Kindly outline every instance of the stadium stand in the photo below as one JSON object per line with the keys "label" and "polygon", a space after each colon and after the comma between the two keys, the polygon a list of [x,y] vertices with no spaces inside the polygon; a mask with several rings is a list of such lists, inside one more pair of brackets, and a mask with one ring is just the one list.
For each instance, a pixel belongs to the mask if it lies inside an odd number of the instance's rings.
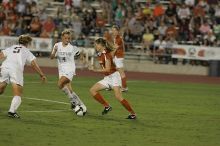
{"label": "stadium stand", "polygon": [[[59,39],[61,31],[66,28],[71,29],[75,32],[75,44],[82,47],[91,47],[94,38],[103,36],[109,29],[111,25],[116,24],[120,26],[126,45],[126,59],[147,60],[151,60],[158,64],[167,64],[169,63],[176,64],[180,61],[171,57],[173,51],[169,44],[180,44],[201,45],[219,47],[220,45],[220,2],[216,0],[132,0],[75,0],[2,0],[0,8],[0,35],[5,36],[18,36],[23,33],[30,33],[33,37],[52,38],[55,42]],[[185,64],[188,62],[193,65],[208,65],[209,62],[197,60],[187,60],[183,59],[181,64]],[[39,33],[32,32],[32,27],[35,27],[39,29]],[[40,23],[31,25],[34,19],[39,19]]]}

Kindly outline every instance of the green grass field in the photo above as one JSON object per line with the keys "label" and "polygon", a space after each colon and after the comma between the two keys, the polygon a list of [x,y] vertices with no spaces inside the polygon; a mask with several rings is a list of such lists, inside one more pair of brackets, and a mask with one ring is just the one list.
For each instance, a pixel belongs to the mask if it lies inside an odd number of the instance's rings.
{"label": "green grass field", "polygon": [[191,84],[164,83],[148,81],[139,81],[133,80],[128,82],[129,88],[129,92],[122,95],[131,103],[137,113],[138,118],[135,120],[126,120],[128,113],[113,96],[113,93],[109,91],[102,92],[111,104],[113,109],[108,115],[102,116],[101,112],[104,108],[94,100],[89,94],[89,88],[100,79],[96,78],[74,78],[73,83],[73,87],[87,106],[88,112],[86,116],[82,117],[77,117],[70,109],[68,99],[56,86],[57,76],[48,76],[48,83],[44,85],[40,84],[37,76],[31,75],[25,75],[25,83],[23,101],[18,111],[22,119],[11,119],[7,117],[7,113],[12,97],[10,84],[7,88],[6,92],[0,96],[0,146],[220,146],[220,85]]}

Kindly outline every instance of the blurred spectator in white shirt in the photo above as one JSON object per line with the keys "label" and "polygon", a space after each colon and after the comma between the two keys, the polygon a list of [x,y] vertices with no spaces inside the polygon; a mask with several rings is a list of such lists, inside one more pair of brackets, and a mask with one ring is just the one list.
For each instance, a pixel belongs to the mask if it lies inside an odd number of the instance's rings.
{"label": "blurred spectator in white shirt", "polygon": [[30,5],[31,9],[30,7],[31,11],[31,14],[34,16],[39,16],[39,12],[40,14],[39,10],[40,11],[38,6],[37,5],[37,4],[34,0]]}
{"label": "blurred spectator in white shirt", "polygon": [[19,1],[19,2],[16,7],[16,11],[20,14],[23,15],[25,12],[26,7],[24,2],[23,1]]}
{"label": "blurred spectator in white shirt", "polygon": [[73,6],[77,8],[80,8],[81,6],[81,4],[82,0],[73,0]]}
{"label": "blurred spectator in white shirt", "polygon": [[166,34],[167,27],[162,20],[160,23],[160,26],[158,28],[159,35],[165,36]]}
{"label": "blurred spectator in white shirt", "polygon": [[195,0],[185,0],[185,4],[191,7],[193,7],[195,4]]}
{"label": "blurred spectator in white shirt", "polygon": [[186,4],[182,4],[178,10],[178,15],[180,19],[189,19],[190,15],[191,15],[190,10],[187,6]]}
{"label": "blurred spectator in white shirt", "polygon": [[167,44],[164,36],[159,35],[157,39],[153,42],[153,48],[152,52],[153,58],[155,63],[158,63],[159,60],[159,63],[163,63],[163,60],[165,53],[166,46]]}

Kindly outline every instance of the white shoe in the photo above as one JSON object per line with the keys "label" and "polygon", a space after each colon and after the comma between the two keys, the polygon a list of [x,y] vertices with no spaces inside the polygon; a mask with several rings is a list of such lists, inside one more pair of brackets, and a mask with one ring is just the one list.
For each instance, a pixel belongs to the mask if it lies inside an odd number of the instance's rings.
{"label": "white shoe", "polygon": [[107,91],[111,91],[113,89],[109,88],[104,89]]}
{"label": "white shoe", "polygon": [[121,92],[128,92],[128,88],[127,87],[125,88],[121,88]]}

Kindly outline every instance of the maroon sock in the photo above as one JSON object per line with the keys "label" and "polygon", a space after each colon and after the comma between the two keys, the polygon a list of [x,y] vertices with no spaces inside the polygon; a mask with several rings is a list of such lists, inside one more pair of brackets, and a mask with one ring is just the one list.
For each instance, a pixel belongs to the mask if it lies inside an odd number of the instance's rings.
{"label": "maroon sock", "polygon": [[105,100],[103,96],[101,94],[97,93],[97,94],[93,96],[97,101],[103,105],[103,106],[108,107],[109,105]]}
{"label": "maroon sock", "polygon": [[127,100],[123,99],[121,102],[121,103],[131,114],[135,114],[135,113],[130,105]]}

